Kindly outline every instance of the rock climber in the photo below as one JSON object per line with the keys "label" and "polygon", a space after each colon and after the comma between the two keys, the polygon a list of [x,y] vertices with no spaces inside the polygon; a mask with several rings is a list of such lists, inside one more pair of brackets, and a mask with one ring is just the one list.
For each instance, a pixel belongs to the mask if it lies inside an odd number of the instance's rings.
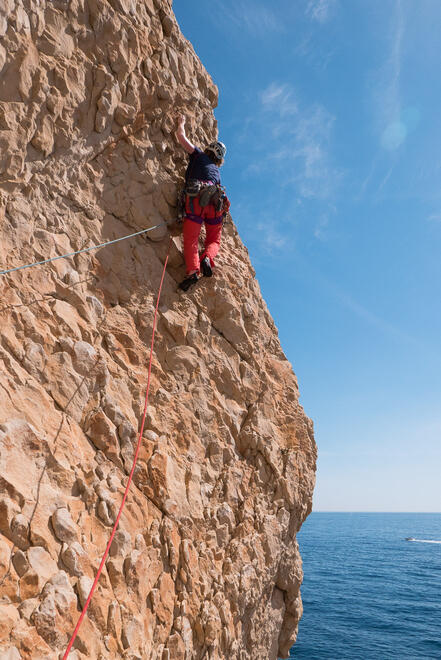
{"label": "rock climber", "polygon": [[[179,288],[186,291],[197,282],[201,271],[204,276],[211,277],[213,273],[214,259],[219,252],[223,219],[229,208],[230,204],[221,185],[219,169],[222,165],[226,154],[226,147],[222,142],[214,141],[207,146],[204,151],[192,144],[187,138],[185,132],[185,116],[179,115],[176,136],[177,140],[190,156],[185,178],[185,185],[182,202],[183,206],[183,227],[184,255],[186,267],[186,278],[179,284]],[[204,250],[199,257],[199,236],[203,222],[205,224],[206,234]]]}

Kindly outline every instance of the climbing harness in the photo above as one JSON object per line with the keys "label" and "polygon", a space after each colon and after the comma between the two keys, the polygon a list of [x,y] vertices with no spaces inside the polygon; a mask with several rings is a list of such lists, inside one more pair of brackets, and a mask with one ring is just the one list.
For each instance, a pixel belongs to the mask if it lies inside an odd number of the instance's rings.
{"label": "climbing harness", "polygon": [[216,214],[220,214],[223,210],[226,213],[230,205],[226,194],[225,187],[219,184],[214,184],[210,182],[206,182],[195,179],[189,179],[184,188],[178,195],[178,220],[185,218],[185,201],[188,196],[190,208],[193,215],[195,215],[194,202],[196,198],[201,208],[204,208],[211,204],[215,207]]}
{"label": "climbing harness", "polygon": [[203,184],[204,183],[200,181],[195,179],[189,179],[186,184],[184,191],[184,202],[186,197],[188,197],[191,210],[193,214],[195,213],[194,206],[194,200],[199,197]]}
{"label": "climbing harness", "polygon": [[67,648],[63,656],[63,660],[67,660],[69,654],[87,610],[91,600],[103,568],[109,552],[126,500],[137,462],[138,456],[140,449],[147,411],[152,368],[153,350],[159,303],[171,246],[171,237],[170,239],[167,254],[164,264],[158,292],[153,323],[148,372],[147,383],[144,408],[140,430],[131,470],[120,507],[108,542],[93,583],[77,624],[70,640]]}
{"label": "climbing harness", "polygon": [[214,185],[204,186],[199,196],[199,203],[202,208],[206,207],[210,204],[213,204],[217,212],[221,212],[223,204],[223,200],[225,196],[225,192],[222,186],[213,184]]}
{"label": "climbing harness", "polygon": [[165,225],[169,225],[171,223],[166,221],[156,225],[131,234],[110,241],[86,248],[70,253],[50,258],[45,260],[0,271],[0,275],[6,275],[6,274],[35,266],[42,265],[60,259],[68,258],[76,255],[94,250],[112,244],[137,236],[151,231]]}

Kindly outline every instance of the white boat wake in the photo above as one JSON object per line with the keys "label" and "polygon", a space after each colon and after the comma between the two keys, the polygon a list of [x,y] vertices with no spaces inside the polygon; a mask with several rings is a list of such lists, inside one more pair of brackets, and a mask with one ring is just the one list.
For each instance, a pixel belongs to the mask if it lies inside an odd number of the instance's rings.
{"label": "white boat wake", "polygon": [[411,542],[425,543],[436,544],[441,544],[441,541],[437,540],[433,540],[421,539],[412,538],[410,539],[405,539],[408,540]]}

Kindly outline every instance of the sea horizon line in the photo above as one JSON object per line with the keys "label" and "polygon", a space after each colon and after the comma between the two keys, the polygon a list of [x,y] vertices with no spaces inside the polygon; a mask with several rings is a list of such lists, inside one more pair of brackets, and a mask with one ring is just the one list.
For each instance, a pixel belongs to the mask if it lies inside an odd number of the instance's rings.
{"label": "sea horizon line", "polygon": [[332,513],[343,514],[341,513],[350,514],[400,514],[407,515],[411,514],[415,515],[417,514],[432,515],[437,515],[441,514],[441,511],[389,511],[367,510],[321,510],[317,510],[313,509],[311,513]]}

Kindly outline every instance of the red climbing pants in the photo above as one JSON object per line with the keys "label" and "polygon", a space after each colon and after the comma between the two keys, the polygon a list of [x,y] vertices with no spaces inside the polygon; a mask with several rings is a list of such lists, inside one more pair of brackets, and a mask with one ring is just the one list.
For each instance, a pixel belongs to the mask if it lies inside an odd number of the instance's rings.
{"label": "red climbing pants", "polygon": [[[196,197],[193,201],[192,209],[187,196],[185,205],[186,211],[183,227],[184,253],[187,274],[200,271],[200,261],[208,255],[212,267],[214,267],[214,259],[219,252],[221,237],[223,216],[217,213],[215,207],[211,204],[201,208]],[[202,223],[205,223],[206,235],[204,249],[203,253],[199,257],[199,239]]]}
{"label": "red climbing pants", "polygon": [[184,220],[183,230],[184,246],[184,254],[187,274],[195,271],[199,273],[200,267],[200,261],[206,256],[208,256],[212,267],[214,267],[214,259],[219,252],[222,228],[222,221],[214,225],[209,224],[205,221],[206,234],[204,250],[200,257],[198,248],[200,231],[203,224],[186,217]]}

